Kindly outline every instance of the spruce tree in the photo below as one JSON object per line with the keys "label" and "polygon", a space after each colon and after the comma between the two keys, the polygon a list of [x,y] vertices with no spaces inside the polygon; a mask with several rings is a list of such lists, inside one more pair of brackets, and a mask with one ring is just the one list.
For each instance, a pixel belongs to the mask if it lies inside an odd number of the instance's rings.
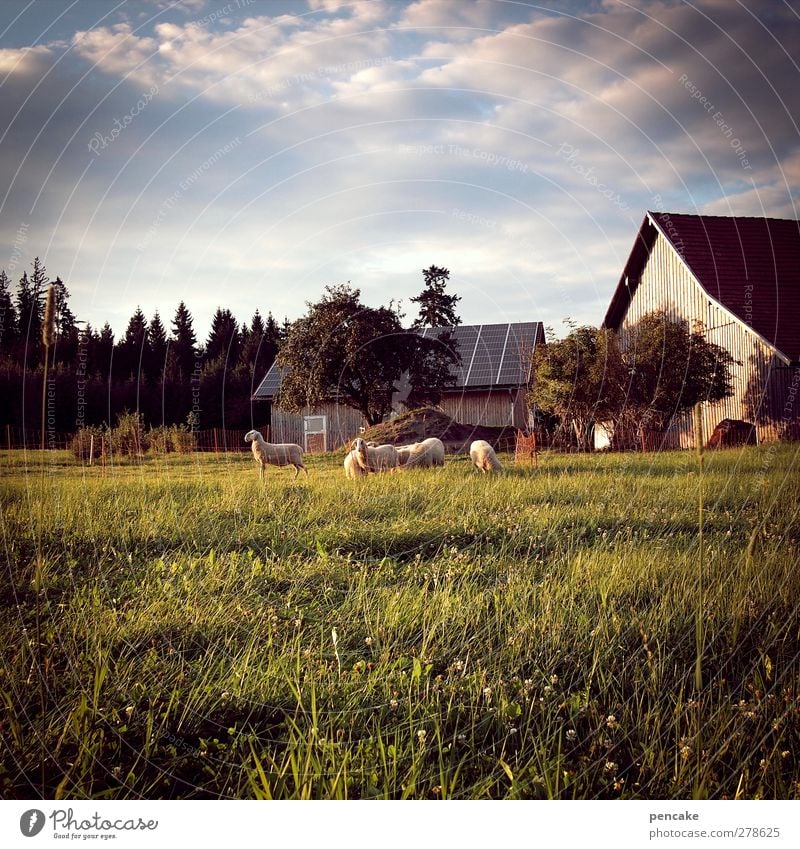
{"label": "spruce tree", "polygon": [[139,377],[142,371],[143,363],[146,358],[147,334],[147,322],[141,308],[137,306],[136,310],[130,319],[124,335],[117,345],[114,356],[114,370],[115,376],[122,380]]}
{"label": "spruce tree", "polygon": [[17,334],[17,318],[11,295],[10,282],[4,269],[0,273],[0,352],[11,353]]}
{"label": "spruce tree", "polygon": [[230,310],[218,308],[213,317],[210,334],[205,349],[205,363],[211,363],[218,359],[222,360],[228,363],[230,367],[234,366],[238,360],[240,341],[238,325]]}
{"label": "spruce tree", "polygon": [[461,296],[446,294],[445,288],[449,280],[449,269],[432,266],[422,271],[426,286],[419,296],[409,299],[413,302],[419,304],[419,316],[412,324],[412,328],[451,326],[459,325],[462,321],[455,311],[455,307]]}
{"label": "spruce tree", "polygon": [[193,327],[193,319],[185,303],[181,301],[172,322],[172,335],[170,339],[170,350],[174,357],[174,362],[179,374],[179,379],[189,382],[197,364],[198,356],[196,336]]}
{"label": "spruce tree", "polygon": [[157,383],[162,381],[166,364],[168,343],[166,331],[157,310],[153,316],[147,329],[148,342],[147,349],[147,359],[145,363],[145,372],[149,380]]}

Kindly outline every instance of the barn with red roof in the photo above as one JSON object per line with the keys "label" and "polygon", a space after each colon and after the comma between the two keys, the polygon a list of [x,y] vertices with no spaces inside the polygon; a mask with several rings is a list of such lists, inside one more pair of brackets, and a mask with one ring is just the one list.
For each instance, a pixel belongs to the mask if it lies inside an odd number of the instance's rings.
{"label": "barn with red roof", "polygon": [[[604,326],[619,332],[624,346],[626,328],[650,311],[663,310],[672,318],[685,320],[702,332],[706,339],[727,349],[735,359],[733,396],[718,402],[704,405],[704,431],[707,436],[722,419],[735,419],[753,423],[760,441],[797,437],[800,407],[800,224],[797,220],[750,217],[730,217],[647,212],[604,318]],[[691,424],[685,416],[673,421],[666,443],[688,447],[693,441]]]}

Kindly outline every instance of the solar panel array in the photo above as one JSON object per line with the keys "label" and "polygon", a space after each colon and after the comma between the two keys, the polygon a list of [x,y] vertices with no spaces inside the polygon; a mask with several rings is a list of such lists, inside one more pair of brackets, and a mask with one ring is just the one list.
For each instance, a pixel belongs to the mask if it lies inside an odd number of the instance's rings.
{"label": "solar panel array", "polygon": [[[437,338],[449,333],[461,358],[460,366],[454,372],[456,389],[526,384],[530,375],[530,358],[537,340],[543,338],[541,322],[521,322],[516,323],[473,325],[450,327],[426,328],[420,331],[425,338]],[[270,399],[278,392],[284,371],[274,363],[252,397],[259,399]]]}

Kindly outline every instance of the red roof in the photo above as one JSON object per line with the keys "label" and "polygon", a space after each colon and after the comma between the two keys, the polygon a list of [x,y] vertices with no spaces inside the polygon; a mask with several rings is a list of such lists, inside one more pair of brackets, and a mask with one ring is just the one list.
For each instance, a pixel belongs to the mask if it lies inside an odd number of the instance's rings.
{"label": "red roof", "polygon": [[794,362],[800,359],[800,221],[788,219],[708,216],[649,212],[643,224],[606,316],[605,325],[617,328],[622,322],[640,273],[655,238],[655,229],[647,218],[655,222],[707,293]]}

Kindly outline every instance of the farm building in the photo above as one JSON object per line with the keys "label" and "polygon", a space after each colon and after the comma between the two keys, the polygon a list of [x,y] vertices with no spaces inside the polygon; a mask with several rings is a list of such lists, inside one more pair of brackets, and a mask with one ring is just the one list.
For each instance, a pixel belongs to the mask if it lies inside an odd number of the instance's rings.
{"label": "farm building", "polygon": [[[604,319],[604,326],[620,332],[623,347],[626,341],[625,330],[647,312],[664,309],[671,318],[687,320],[693,329],[700,329],[707,340],[727,349],[739,364],[733,366],[734,395],[721,401],[704,405],[704,433],[707,438],[722,419],[742,420],[755,426],[759,442],[797,437],[800,409],[800,225],[796,220],[742,217],[706,216],[647,212]],[[665,446],[692,447],[694,439],[689,415],[675,419],[665,437]]]}
{"label": "farm building", "polygon": [[[502,427],[525,428],[528,424],[528,411],[525,398],[531,371],[531,357],[535,346],[545,342],[542,322],[522,322],[502,324],[468,325],[452,327],[424,328],[417,331],[427,338],[449,332],[456,345],[462,362],[453,373],[454,385],[444,393],[439,408],[459,423]],[[254,394],[253,400],[269,404],[270,438],[278,442],[296,442],[308,450],[333,450],[356,437],[365,423],[359,412],[345,405],[330,403],[294,414],[281,409],[275,401],[282,378],[282,370],[274,363]],[[395,395],[395,412],[402,412],[403,391]]]}

